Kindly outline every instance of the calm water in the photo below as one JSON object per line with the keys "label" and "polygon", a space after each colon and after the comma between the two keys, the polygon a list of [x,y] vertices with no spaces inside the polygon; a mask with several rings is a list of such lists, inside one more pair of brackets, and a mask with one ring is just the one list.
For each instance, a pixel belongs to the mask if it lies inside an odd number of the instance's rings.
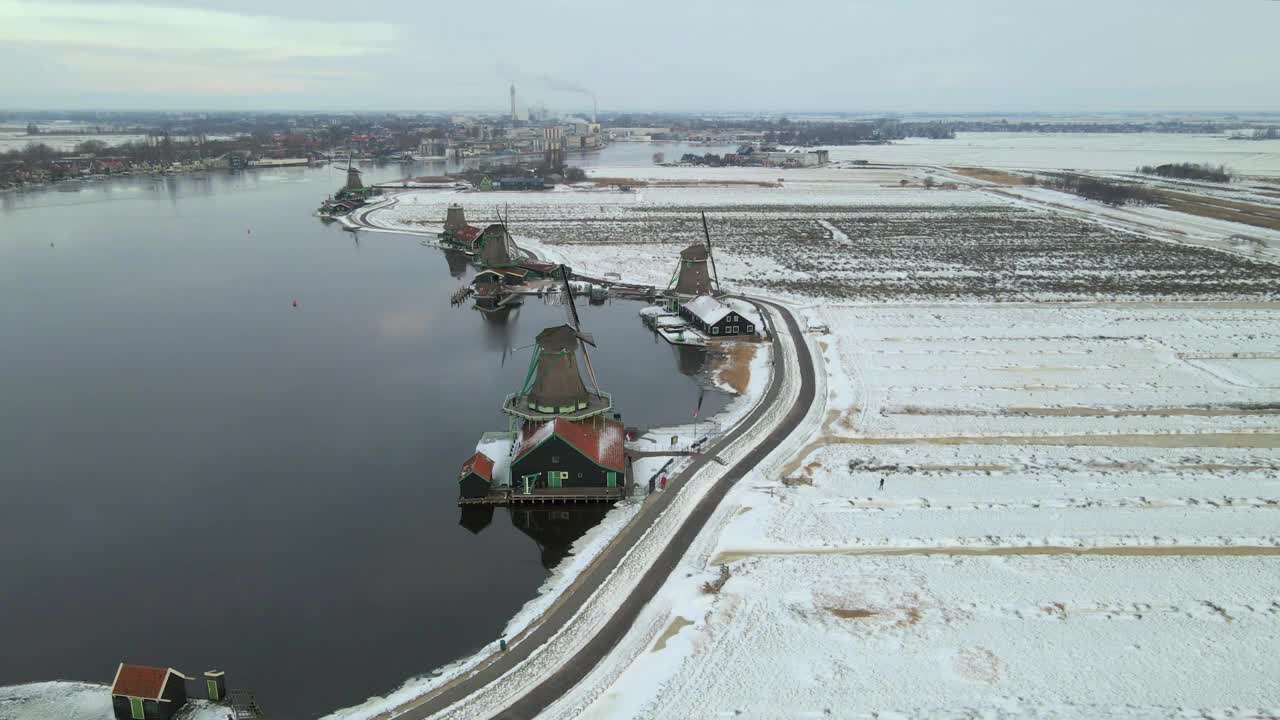
{"label": "calm water", "polygon": [[[534,300],[499,320],[447,303],[464,267],[409,236],[371,234],[356,238],[310,216],[320,199],[341,184],[341,169],[293,168],[244,174],[125,179],[0,197],[0,638],[0,685],[58,678],[109,682],[119,660],[173,666],[189,674],[225,668],[232,686],[253,688],[274,718],[309,718],[360,701],[491,642],[595,517],[578,515],[566,521],[499,510],[490,517],[459,518],[455,473],[482,431],[505,429],[499,401],[524,378],[531,339],[542,326],[563,322],[563,310]],[[591,355],[603,388],[612,391],[629,426],[687,421],[696,397],[699,357],[681,356],[642,328],[634,303],[579,308],[601,347]],[[646,164],[653,149],[622,147],[613,164]],[[368,180],[394,180],[402,169],[368,167]],[[724,399],[708,394],[713,411]]]}

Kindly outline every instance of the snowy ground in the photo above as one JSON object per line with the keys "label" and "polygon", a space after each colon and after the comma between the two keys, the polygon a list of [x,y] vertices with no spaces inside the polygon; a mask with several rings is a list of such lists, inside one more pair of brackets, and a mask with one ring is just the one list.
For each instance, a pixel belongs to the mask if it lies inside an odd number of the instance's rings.
{"label": "snowy ground", "polygon": [[[707,212],[718,274],[727,285],[800,301],[807,299],[884,302],[989,302],[1065,300],[1227,300],[1280,298],[1280,269],[1268,262],[1280,256],[1280,232],[1152,208],[1109,208],[1063,193],[1037,188],[997,188],[930,168],[864,168],[835,166],[805,170],[673,168],[628,169],[634,175],[687,175],[686,180],[764,182],[764,172],[781,184],[642,188],[632,192],[567,186],[543,193],[461,193],[430,191],[401,193],[366,216],[380,227],[435,235],[450,203],[461,203],[473,223],[489,222],[503,206],[516,242],[549,260],[563,262],[590,276],[618,270],[630,281],[666,287],[674,275],[679,250],[704,238],[700,212]],[[925,189],[920,180],[929,175],[961,185],[954,189]]]}
{"label": "snowy ground", "polygon": [[[790,461],[738,486],[637,625],[617,653],[630,660],[607,669],[554,707],[547,717],[1061,717],[1066,718],[1273,717],[1280,713],[1280,683],[1272,662],[1280,646],[1280,361],[1248,355],[1280,351],[1280,307],[1156,305],[817,307],[807,311],[809,326],[831,328],[818,336],[828,380],[822,426]],[[723,564],[731,576],[718,592],[703,591]],[[1233,368],[1231,376],[1204,363]]]}
{"label": "snowy ground", "polygon": [[[109,686],[82,682],[54,681],[15,686],[0,687],[0,720],[112,720],[114,716]],[[174,716],[174,720],[225,720],[229,714],[227,706],[191,699],[178,714]]]}

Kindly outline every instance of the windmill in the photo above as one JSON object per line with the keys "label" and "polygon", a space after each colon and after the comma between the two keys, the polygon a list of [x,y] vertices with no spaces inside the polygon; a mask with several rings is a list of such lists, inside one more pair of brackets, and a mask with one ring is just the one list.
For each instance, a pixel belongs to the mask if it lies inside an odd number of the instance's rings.
{"label": "windmill", "polygon": [[720,286],[711,251],[711,240],[704,212],[702,219],[706,243],[697,243],[686,248],[680,252],[679,264],[667,287],[667,293],[679,296],[693,297],[700,295],[720,295]]}
{"label": "windmill", "polygon": [[361,179],[361,171],[353,166],[351,158],[349,154],[348,158],[347,179],[344,189],[350,191],[363,190],[363,185]]}

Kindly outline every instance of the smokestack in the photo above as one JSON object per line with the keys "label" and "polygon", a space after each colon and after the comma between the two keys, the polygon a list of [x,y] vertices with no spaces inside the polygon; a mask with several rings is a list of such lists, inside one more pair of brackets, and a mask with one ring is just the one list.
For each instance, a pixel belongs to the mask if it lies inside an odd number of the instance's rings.
{"label": "smokestack", "polygon": [[597,99],[593,93],[593,104],[592,123],[594,124],[598,122],[597,117]]}
{"label": "smokestack", "polygon": [[516,98],[516,90],[513,82],[510,86],[510,109],[511,119],[513,123],[517,121]]}

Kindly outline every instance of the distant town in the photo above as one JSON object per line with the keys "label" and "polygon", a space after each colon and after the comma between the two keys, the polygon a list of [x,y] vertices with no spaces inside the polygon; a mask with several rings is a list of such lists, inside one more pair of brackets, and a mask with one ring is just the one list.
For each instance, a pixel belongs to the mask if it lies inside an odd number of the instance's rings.
{"label": "distant town", "polygon": [[496,167],[548,166],[562,171],[565,154],[596,151],[611,142],[686,143],[735,147],[732,152],[668,156],[659,146],[653,157],[655,164],[804,167],[827,163],[819,146],[881,144],[909,138],[954,139],[956,132],[1105,132],[1228,133],[1232,139],[1275,139],[1280,123],[1274,116],[1182,116],[1165,119],[1099,117],[1071,120],[1024,117],[877,117],[802,115],[733,116],[638,113],[556,113],[539,104],[521,105],[515,85],[508,86],[509,111],[499,114],[329,114],[41,112],[0,114],[0,191],[72,180],[117,175],[161,175],[219,170],[239,170],[350,161],[407,162],[426,160],[487,162]]}

